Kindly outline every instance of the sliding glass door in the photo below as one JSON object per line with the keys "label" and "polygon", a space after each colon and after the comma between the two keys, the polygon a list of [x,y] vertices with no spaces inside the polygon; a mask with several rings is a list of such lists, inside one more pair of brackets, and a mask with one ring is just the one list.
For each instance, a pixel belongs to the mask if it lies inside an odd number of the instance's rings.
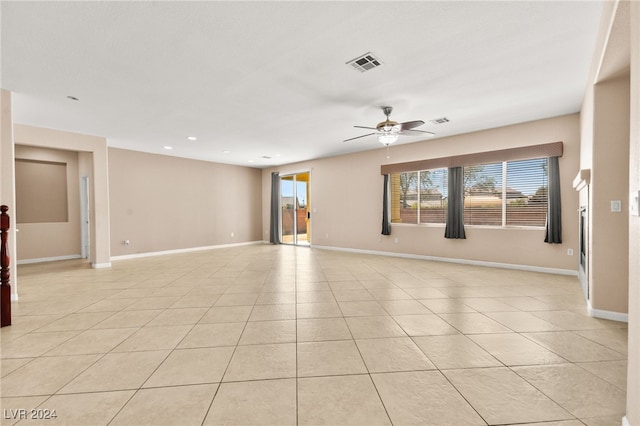
{"label": "sliding glass door", "polygon": [[310,245],[310,221],[309,198],[309,172],[281,176],[281,242],[287,244],[306,245]]}

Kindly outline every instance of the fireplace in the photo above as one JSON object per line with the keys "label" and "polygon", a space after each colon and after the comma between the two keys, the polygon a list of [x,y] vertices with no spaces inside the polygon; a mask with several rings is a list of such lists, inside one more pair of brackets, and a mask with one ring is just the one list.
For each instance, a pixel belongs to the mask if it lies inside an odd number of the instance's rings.
{"label": "fireplace", "polygon": [[579,210],[579,257],[578,272],[579,280],[583,290],[586,299],[589,300],[588,271],[588,229],[589,229],[588,225],[587,206],[581,206]]}
{"label": "fireplace", "polygon": [[579,281],[583,291],[586,301],[590,300],[588,279],[589,269],[589,188],[591,173],[590,169],[581,169],[578,173],[573,182],[574,189],[579,192],[580,208],[578,209],[579,217],[578,266],[578,273]]}

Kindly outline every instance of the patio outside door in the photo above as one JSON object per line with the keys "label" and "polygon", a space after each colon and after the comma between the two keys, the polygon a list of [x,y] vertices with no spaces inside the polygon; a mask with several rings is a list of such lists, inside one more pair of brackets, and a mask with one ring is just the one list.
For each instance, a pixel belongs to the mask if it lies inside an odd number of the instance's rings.
{"label": "patio outside door", "polygon": [[310,218],[309,195],[309,172],[281,176],[281,237],[281,242],[287,244],[306,245],[310,245]]}

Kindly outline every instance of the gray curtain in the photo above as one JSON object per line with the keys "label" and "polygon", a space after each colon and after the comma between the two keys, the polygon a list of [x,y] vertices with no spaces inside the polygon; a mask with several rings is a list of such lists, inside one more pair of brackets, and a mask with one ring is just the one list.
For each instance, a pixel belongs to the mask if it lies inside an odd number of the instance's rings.
{"label": "gray curtain", "polygon": [[384,176],[383,199],[382,229],[382,235],[391,235],[391,224],[389,218],[389,181],[390,175],[386,174]]}
{"label": "gray curtain", "polygon": [[558,244],[562,243],[561,203],[560,182],[559,161],[558,157],[548,157],[548,173],[549,177],[548,182],[548,206],[546,230],[545,242]]}
{"label": "gray curtain", "polygon": [[279,219],[280,207],[279,209],[280,201],[280,182],[279,173],[273,171],[272,175],[271,190],[270,229],[270,243],[275,244],[280,244]]}
{"label": "gray curtain", "polygon": [[456,239],[466,239],[464,227],[464,176],[462,167],[454,167],[448,169],[448,194],[447,217],[445,232],[445,238]]}

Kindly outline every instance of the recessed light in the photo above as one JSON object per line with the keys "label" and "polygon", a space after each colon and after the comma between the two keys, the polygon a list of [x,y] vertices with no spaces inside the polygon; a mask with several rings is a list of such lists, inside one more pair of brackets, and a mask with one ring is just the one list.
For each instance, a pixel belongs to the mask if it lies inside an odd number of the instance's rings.
{"label": "recessed light", "polygon": [[69,95],[68,97],[67,95],[67,98],[74,101],[78,101],[79,99],[77,97]]}
{"label": "recessed light", "polygon": [[197,137],[193,136],[189,136],[188,135],[187,140],[192,141],[198,140],[197,139]]}
{"label": "recessed light", "polygon": [[228,150],[223,150],[222,153],[224,154],[228,154],[231,152]]}
{"label": "recessed light", "polygon": [[248,160],[249,163],[254,163],[254,160]]}
{"label": "recessed light", "polygon": [[164,146],[162,147],[166,150],[171,150],[174,148],[170,146]]}

